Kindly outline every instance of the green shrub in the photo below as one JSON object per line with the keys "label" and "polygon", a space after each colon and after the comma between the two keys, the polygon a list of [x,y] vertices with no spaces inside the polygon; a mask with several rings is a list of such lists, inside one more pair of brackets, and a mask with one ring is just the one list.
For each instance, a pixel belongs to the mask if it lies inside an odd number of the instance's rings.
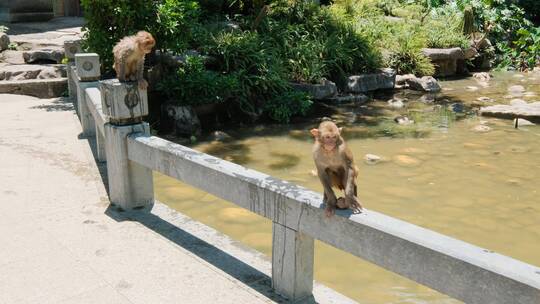
{"label": "green shrub", "polygon": [[463,33],[463,19],[461,14],[449,14],[441,16],[440,15],[427,18],[423,26],[423,30],[427,38],[427,47],[434,48],[447,48],[458,47],[465,49],[470,47],[470,40]]}
{"label": "green shrub", "polygon": [[[81,4],[85,12],[86,23],[84,27],[83,47],[85,50],[95,52],[99,54],[102,61],[102,68],[104,72],[112,70],[113,60],[112,48],[122,37],[134,34],[140,30],[147,30],[151,32],[151,27],[155,22],[155,5],[153,1],[143,0],[81,0]],[[160,42],[158,39],[158,46]]]}
{"label": "green shrub", "polygon": [[159,43],[159,48],[163,50],[169,50],[175,53],[180,53],[186,49],[191,38],[192,26],[197,23],[197,21],[200,15],[199,2],[186,0],[164,0],[163,2],[157,5],[156,18],[156,22],[152,28],[152,32]]}
{"label": "green shrub", "polygon": [[297,115],[305,115],[310,108],[312,103],[309,97],[306,93],[289,90],[284,92],[281,94],[268,100],[264,106],[264,110],[268,113],[269,117],[277,121],[289,123],[291,117]]}
{"label": "green shrub", "polygon": [[235,77],[208,70],[204,67],[203,58],[199,56],[186,56],[185,64],[179,68],[176,72],[164,78],[157,88],[166,95],[170,101],[183,105],[193,105],[215,103],[222,103],[230,99],[238,90],[239,86],[238,81]]}
{"label": "green shrub", "polygon": [[413,33],[404,34],[403,36],[399,36],[397,40],[398,44],[397,48],[393,50],[388,60],[388,65],[394,69],[395,69],[398,74],[414,74],[418,76],[422,76],[433,75],[435,71],[434,67],[429,58],[422,54],[421,49],[425,43],[416,33],[412,32]]}

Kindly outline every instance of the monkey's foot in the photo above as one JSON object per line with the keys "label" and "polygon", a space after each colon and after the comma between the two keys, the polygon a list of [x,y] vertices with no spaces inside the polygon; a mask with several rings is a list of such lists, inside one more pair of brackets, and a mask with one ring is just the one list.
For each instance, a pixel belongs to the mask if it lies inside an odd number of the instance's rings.
{"label": "monkey's foot", "polygon": [[145,90],[148,88],[148,84],[146,80],[142,79],[143,80],[139,80],[138,85],[140,89]]}
{"label": "monkey's foot", "polygon": [[334,215],[335,213],[335,207],[327,206],[325,210],[325,213],[326,217],[330,217]]}
{"label": "monkey's foot", "polygon": [[353,213],[361,213],[361,211],[363,208],[360,202],[357,197],[353,196],[351,197],[346,197],[345,200],[346,200],[348,205],[353,211]]}

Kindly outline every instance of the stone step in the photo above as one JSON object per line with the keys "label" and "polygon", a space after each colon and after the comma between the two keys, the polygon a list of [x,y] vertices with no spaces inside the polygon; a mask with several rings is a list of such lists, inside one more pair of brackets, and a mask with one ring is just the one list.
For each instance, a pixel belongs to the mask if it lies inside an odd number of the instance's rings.
{"label": "stone step", "polygon": [[50,79],[36,79],[13,81],[0,81],[0,93],[25,95],[28,95],[40,98],[51,98],[65,96],[67,93],[67,78],[54,78]]}
{"label": "stone step", "polygon": [[529,103],[523,102],[516,102],[510,105],[496,105],[492,106],[484,107],[480,110],[481,115],[508,119],[523,118],[530,121],[534,123],[540,123],[540,102]]}
{"label": "stone step", "polygon": [[7,65],[0,66],[0,82],[5,81],[15,81],[35,79],[47,79],[62,78],[66,77],[66,66],[61,64],[35,65],[28,64],[12,65],[7,64]]}

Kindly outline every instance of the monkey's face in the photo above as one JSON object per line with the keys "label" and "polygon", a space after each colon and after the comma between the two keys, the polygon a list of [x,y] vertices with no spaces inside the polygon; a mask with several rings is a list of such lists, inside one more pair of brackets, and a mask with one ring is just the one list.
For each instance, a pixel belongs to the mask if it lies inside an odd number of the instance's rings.
{"label": "monkey's face", "polygon": [[141,51],[145,54],[146,54],[150,53],[152,49],[155,45],[155,40],[150,33],[143,31],[137,33],[137,38],[139,47]]}
{"label": "monkey's face", "polygon": [[318,129],[311,130],[311,132],[316,139],[321,143],[323,148],[327,151],[331,151],[335,149],[339,145],[340,139],[340,129],[332,122],[324,122],[320,124]]}

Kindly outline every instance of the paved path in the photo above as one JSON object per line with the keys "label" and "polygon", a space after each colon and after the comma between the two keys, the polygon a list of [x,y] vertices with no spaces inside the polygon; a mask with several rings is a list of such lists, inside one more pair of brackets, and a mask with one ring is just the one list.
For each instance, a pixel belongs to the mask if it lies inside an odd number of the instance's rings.
{"label": "paved path", "polygon": [[[71,104],[62,99],[41,99],[25,96],[0,94],[0,304],[33,303],[115,303],[267,303],[282,301],[269,288],[270,264],[266,257],[242,246],[212,229],[173,211],[158,202],[150,212],[118,212],[110,208],[102,178],[103,164],[96,166],[91,148],[93,142],[81,137],[80,125]],[[318,284],[315,289],[315,298],[307,301],[323,303],[349,303],[347,299]]]}

